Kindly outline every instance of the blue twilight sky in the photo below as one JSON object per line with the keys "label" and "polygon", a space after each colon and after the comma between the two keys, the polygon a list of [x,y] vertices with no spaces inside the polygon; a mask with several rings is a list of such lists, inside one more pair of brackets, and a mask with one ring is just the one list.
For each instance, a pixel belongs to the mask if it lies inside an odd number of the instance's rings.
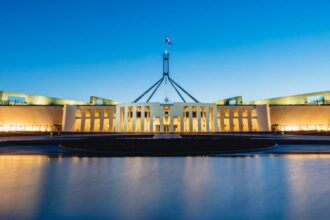
{"label": "blue twilight sky", "polygon": [[[175,44],[170,48],[171,58],[171,76],[188,91],[201,101],[209,102],[228,97],[242,95],[245,101],[315,91],[330,90],[330,1],[278,0],[274,1],[258,0],[215,0],[191,1],[168,0],[164,1],[152,0],[109,0],[105,1],[63,0],[0,0],[0,90],[6,90],[88,101],[90,95],[102,96],[122,102],[130,102],[162,76],[162,51],[164,47],[164,35],[169,35]],[[153,101],[162,100],[167,92],[170,99],[179,100],[174,92],[167,86],[162,86]]]}

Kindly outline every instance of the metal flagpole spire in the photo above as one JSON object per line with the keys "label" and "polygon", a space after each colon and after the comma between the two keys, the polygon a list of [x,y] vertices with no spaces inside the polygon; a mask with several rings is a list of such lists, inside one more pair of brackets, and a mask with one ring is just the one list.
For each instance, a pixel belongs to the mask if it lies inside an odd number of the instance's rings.
{"label": "metal flagpole spire", "polygon": [[[199,101],[191,95],[172,79],[170,78],[169,73],[169,53],[167,49],[168,45],[172,45],[172,42],[169,37],[165,36],[165,48],[163,54],[163,74],[162,78],[155,83],[134,101],[135,104],[137,102],[142,98],[153,89],[154,89],[150,96],[149,97],[146,102],[148,103],[153,96],[155,94],[159,87],[163,82],[165,79],[165,83],[167,86],[167,80],[169,81],[171,85],[177,93],[184,103],[186,101],[179,91],[180,90],[186,94],[188,96],[194,101],[198,104]],[[167,98],[167,87],[166,89],[166,100]]]}

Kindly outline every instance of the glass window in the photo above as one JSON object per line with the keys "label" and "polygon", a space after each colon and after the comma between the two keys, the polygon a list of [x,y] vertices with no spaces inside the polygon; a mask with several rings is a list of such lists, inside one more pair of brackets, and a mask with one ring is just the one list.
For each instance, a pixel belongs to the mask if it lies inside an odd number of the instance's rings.
{"label": "glass window", "polygon": [[109,117],[110,113],[110,111],[109,110],[105,110],[104,113],[104,117],[107,118]]}
{"label": "glass window", "polygon": [[81,109],[77,109],[76,112],[76,117],[82,117],[82,110]]}
{"label": "glass window", "polygon": [[307,96],[306,102],[309,104],[316,103],[320,103],[324,102],[325,99],[324,96],[309,96],[308,98]]}
{"label": "glass window", "polygon": [[246,109],[242,109],[241,111],[242,117],[247,117],[247,110]]}
{"label": "glass window", "polygon": [[236,99],[231,99],[233,100],[229,100],[229,105],[237,105],[237,103]]}
{"label": "glass window", "polygon": [[75,130],[76,132],[80,132],[81,130],[81,119],[76,119],[75,124]]}
{"label": "glass window", "polygon": [[136,116],[137,118],[141,118],[141,107],[139,106],[137,107],[136,108]]}
{"label": "glass window", "polygon": [[163,109],[164,114],[167,115],[168,115],[170,111],[170,107],[168,106],[164,106]]}
{"label": "glass window", "polygon": [[224,109],[223,111],[224,117],[228,118],[229,116],[229,109]]}
{"label": "glass window", "polygon": [[91,109],[86,109],[85,116],[86,117],[91,117]]}
{"label": "glass window", "polygon": [[100,117],[100,110],[95,110],[95,117]]}
{"label": "glass window", "polygon": [[189,110],[188,106],[185,106],[183,107],[184,117],[187,117],[185,118],[189,117]]}
{"label": "glass window", "polygon": [[234,109],[233,112],[234,117],[238,117],[238,109]]}
{"label": "glass window", "polygon": [[8,96],[8,102],[13,103],[18,103],[22,104],[26,103],[25,97],[15,96]]}
{"label": "glass window", "polygon": [[252,109],[251,112],[251,116],[253,117],[257,117],[257,114],[256,109]]}

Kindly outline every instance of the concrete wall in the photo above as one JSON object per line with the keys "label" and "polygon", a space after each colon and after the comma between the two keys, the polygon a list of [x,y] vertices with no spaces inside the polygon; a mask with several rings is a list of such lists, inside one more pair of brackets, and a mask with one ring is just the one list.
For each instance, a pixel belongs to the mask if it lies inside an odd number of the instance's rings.
{"label": "concrete wall", "polygon": [[75,122],[76,120],[75,115],[77,107],[75,106],[69,105],[65,105],[64,107],[62,120],[63,128],[62,126],[62,131],[68,132],[70,131],[74,131],[75,129]]}
{"label": "concrete wall", "polygon": [[271,130],[271,126],[270,113],[269,105],[260,105],[256,106],[256,107],[258,123],[258,131],[269,131]]}
{"label": "concrete wall", "polygon": [[280,126],[280,130],[323,130],[330,125],[330,106],[270,106],[270,112],[271,124],[277,124]]}
{"label": "concrete wall", "polygon": [[[136,107],[150,106],[150,119],[153,120],[155,116],[160,118],[161,131],[163,131],[162,120],[165,117],[161,103],[130,103],[116,106],[69,106],[0,106],[0,131],[10,130],[45,131],[56,130],[55,125],[63,125],[63,131],[97,131],[111,132],[116,131],[120,132],[119,128],[120,114],[120,108],[130,106],[133,110],[133,118],[130,120],[136,120]],[[330,130],[330,106],[325,105],[317,106],[306,105],[278,106],[270,106],[265,105],[255,106],[216,106],[213,104],[197,103],[174,103],[170,110],[169,116],[171,120],[170,130],[173,131],[173,117],[179,117],[181,122],[180,131],[183,132],[183,122],[184,118],[183,107],[187,106],[190,112],[191,112],[193,107],[200,111],[202,107],[214,107],[213,122],[214,131],[232,131],[269,131],[271,124],[277,124],[280,130]],[[206,125],[206,129],[202,130],[200,114],[197,114],[198,128],[197,131],[212,131],[210,121]],[[190,126],[189,130],[192,131],[191,114],[187,119]],[[154,128],[151,120],[149,131],[153,131]],[[147,126],[142,123],[141,132]],[[89,121],[90,125],[86,127],[85,120]],[[79,116],[75,115],[77,110],[81,111]],[[135,126],[133,122],[132,131],[135,131]],[[144,118],[144,114],[141,114],[141,122]],[[127,124],[122,131],[127,131]],[[77,123],[78,119],[80,123],[77,130]],[[125,113],[127,119],[127,109]],[[90,111],[88,116],[86,111]],[[205,113],[210,115],[210,112]]]}
{"label": "concrete wall", "polygon": [[0,130],[4,131],[5,130],[17,130],[38,131],[51,130],[53,131],[57,129],[53,125],[62,125],[63,106],[0,106]]}

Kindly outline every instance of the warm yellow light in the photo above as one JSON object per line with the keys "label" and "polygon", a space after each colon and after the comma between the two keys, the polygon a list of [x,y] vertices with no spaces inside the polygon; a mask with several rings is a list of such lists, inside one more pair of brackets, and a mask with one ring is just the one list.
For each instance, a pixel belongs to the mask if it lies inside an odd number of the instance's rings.
{"label": "warm yellow light", "polygon": [[316,125],[314,124],[305,124],[303,125],[284,125],[280,126],[280,131],[329,131],[329,125],[321,124]]}
{"label": "warm yellow light", "polygon": [[29,132],[30,131],[34,131],[36,132],[41,131],[39,132],[53,131],[53,127],[48,125],[33,125],[15,124],[0,124],[0,132],[8,132],[25,131]]}

